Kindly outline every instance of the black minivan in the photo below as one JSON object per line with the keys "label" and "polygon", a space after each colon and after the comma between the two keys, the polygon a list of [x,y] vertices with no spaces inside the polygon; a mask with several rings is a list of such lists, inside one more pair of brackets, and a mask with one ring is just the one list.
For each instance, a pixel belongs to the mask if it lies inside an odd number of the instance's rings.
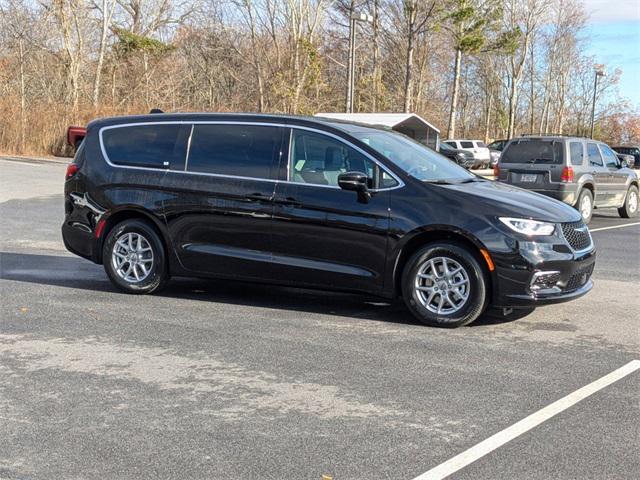
{"label": "black minivan", "polygon": [[114,285],[128,293],[151,293],[161,288],[171,275],[221,278],[365,293],[391,299],[401,296],[412,313],[425,324],[452,327],[472,322],[488,307],[532,307],[579,298],[591,289],[596,250],[578,211],[553,199],[478,177],[417,142],[391,130],[329,119],[247,114],[156,114],[152,115],[99,119],[88,124],[87,135],[67,171],[65,187],[65,219],[61,230],[68,250],[102,265]]}

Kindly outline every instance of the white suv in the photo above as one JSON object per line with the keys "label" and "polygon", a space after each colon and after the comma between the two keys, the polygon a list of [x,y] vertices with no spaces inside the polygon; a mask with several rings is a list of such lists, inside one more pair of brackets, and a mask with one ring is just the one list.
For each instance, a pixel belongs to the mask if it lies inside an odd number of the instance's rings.
{"label": "white suv", "polygon": [[445,143],[456,149],[468,151],[472,153],[476,162],[472,168],[486,168],[489,166],[491,158],[490,151],[482,140],[446,140]]}

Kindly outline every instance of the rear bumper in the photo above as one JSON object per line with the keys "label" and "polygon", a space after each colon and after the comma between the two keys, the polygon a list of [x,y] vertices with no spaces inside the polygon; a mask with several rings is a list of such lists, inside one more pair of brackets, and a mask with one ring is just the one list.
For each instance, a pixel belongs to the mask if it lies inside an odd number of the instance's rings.
{"label": "rear bumper", "polygon": [[555,189],[540,189],[542,190],[535,189],[531,191],[556,199],[563,202],[569,205],[575,205],[577,201],[577,188],[575,185],[567,184],[566,185],[562,185]]}
{"label": "rear bumper", "polygon": [[88,226],[82,223],[72,221],[66,217],[61,229],[63,242],[67,250],[74,254],[92,261],[96,263],[100,263],[99,246],[98,239],[95,238],[94,233]]}

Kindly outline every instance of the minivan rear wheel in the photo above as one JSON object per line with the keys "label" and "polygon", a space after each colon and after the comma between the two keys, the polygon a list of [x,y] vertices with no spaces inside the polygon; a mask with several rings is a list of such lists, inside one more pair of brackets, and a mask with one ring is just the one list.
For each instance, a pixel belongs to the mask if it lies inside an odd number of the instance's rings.
{"label": "minivan rear wheel", "polygon": [[406,264],[402,279],[402,291],[405,304],[416,318],[427,325],[442,327],[457,327],[471,323],[481,315],[487,304],[487,288],[484,272],[474,255],[461,245],[451,242],[440,242],[427,245],[416,252]]}
{"label": "minivan rear wheel", "polygon": [[162,242],[154,227],[142,220],[132,219],[121,222],[114,226],[108,233],[103,246],[103,262],[106,273],[113,284],[122,291],[129,293],[140,294],[151,293],[162,288],[168,279],[168,270],[166,264],[166,256]]}
{"label": "minivan rear wheel", "polygon": [[593,195],[589,189],[585,188],[581,191],[578,200],[576,204],[576,208],[580,213],[585,224],[589,223],[592,217],[593,211]]}

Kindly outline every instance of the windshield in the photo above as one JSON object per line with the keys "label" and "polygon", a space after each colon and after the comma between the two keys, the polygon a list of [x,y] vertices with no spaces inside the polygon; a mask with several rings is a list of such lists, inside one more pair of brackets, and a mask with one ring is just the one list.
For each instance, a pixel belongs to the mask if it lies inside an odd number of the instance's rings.
{"label": "windshield", "polygon": [[463,181],[477,177],[453,162],[423,145],[399,133],[380,130],[368,129],[352,131],[349,133],[380,153],[411,176],[423,181],[434,182]]}

